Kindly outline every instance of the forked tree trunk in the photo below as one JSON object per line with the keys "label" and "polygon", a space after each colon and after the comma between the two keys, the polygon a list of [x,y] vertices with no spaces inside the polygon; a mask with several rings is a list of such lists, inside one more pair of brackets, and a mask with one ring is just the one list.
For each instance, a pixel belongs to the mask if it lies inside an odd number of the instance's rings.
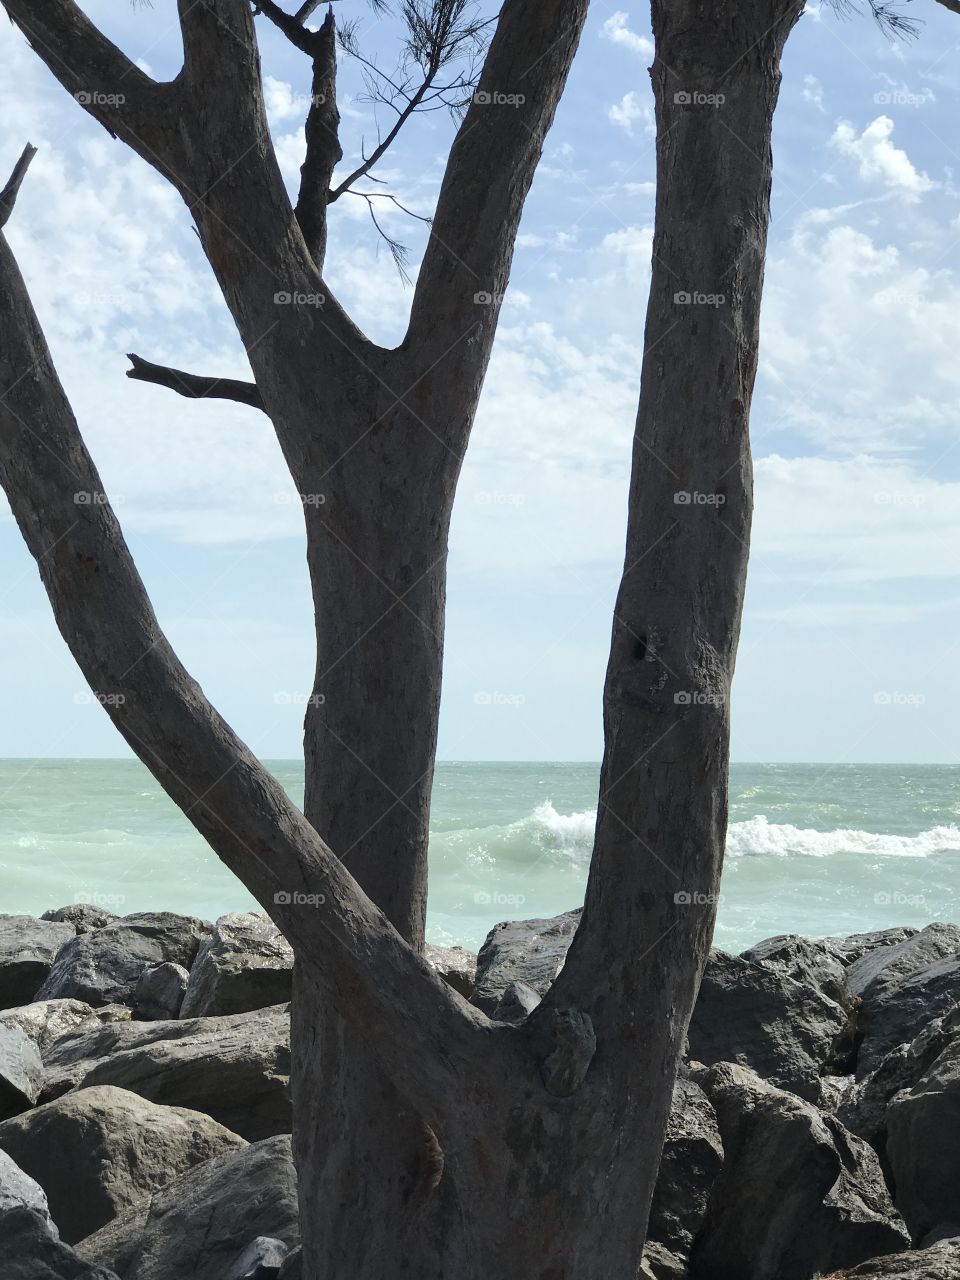
{"label": "forked tree trunk", "polygon": [[[234,396],[269,412],[304,504],[317,623],[318,665],[306,726],[306,816],[299,814],[189,679],[162,635],[108,504],[73,502],[77,490],[102,494],[9,250],[0,239],[0,477],[49,594],[60,629],[94,689],[118,694],[107,707],[127,741],[289,937],[298,958],[293,1023],[295,1139],[300,1180],[304,1280],[635,1280],[676,1068],[711,934],[725,833],[729,698],[743,595],[751,505],[748,415],[757,362],[758,314],[769,211],[771,130],[782,48],[803,0],[655,2],[658,187],[653,269],[631,487],[627,551],[605,691],[605,751],[595,847],[584,916],[565,968],[542,1004],[521,1027],[493,1023],[445,988],[422,961],[430,787],[437,736],[447,532],[454,490],[492,343],[497,308],[470,309],[473,292],[502,293],[524,197],[577,40],[584,4],[506,2],[480,86],[502,93],[528,89],[523,113],[473,106],[453,150],[404,345],[388,353],[365,341],[332,298],[321,311],[276,310],[273,290],[323,291],[318,268],[326,228],[314,205],[302,235],[282,188],[267,138],[249,10],[244,0],[179,0],[187,63],[177,83],[157,87],[98,36],[72,0],[1,0],[67,87],[101,91],[90,111],[165,172],[186,198],[251,358],[258,385]],[[223,101],[205,133],[193,125],[211,84]],[[130,90],[124,113],[102,106],[121,77]],[[324,897],[322,908],[289,901],[298,890]]]}

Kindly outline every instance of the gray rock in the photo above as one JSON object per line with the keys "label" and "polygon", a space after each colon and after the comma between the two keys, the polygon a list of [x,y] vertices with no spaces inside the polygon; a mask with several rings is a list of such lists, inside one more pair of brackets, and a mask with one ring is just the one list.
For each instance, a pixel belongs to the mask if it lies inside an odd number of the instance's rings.
{"label": "gray rock", "polygon": [[865,1031],[857,1060],[857,1076],[861,1078],[879,1067],[886,1056],[899,1045],[909,1043],[916,1039],[931,1022],[949,1012],[960,1000],[960,958],[932,964],[904,979],[880,997],[869,998],[870,988],[864,998],[863,1016]]}
{"label": "gray rock", "polygon": [[49,1101],[74,1087],[110,1084],[130,1090],[153,1102],[201,1111],[249,1141],[291,1131],[289,1025],[288,1007],[281,1006],[239,1015],[174,1021],[113,1023],[75,1033],[57,1043],[47,1058],[47,1086],[40,1101]]}
{"label": "gray rock", "polygon": [[852,1269],[838,1273],[827,1280],[956,1280],[960,1273],[960,1243],[946,1243],[932,1248],[900,1253],[876,1258]]}
{"label": "gray rock", "polygon": [[656,1241],[648,1241],[644,1249],[639,1276],[639,1280],[686,1280],[687,1270],[685,1262]]}
{"label": "gray rock", "polygon": [[34,1105],[40,1095],[44,1082],[44,1068],[35,1043],[24,1031],[16,1027],[0,1026],[0,1121],[16,1115]]}
{"label": "gray rock", "polygon": [[303,1280],[302,1265],[302,1250],[298,1244],[287,1256],[279,1272],[278,1280]]}
{"label": "gray rock", "polygon": [[907,939],[893,946],[873,948],[848,967],[847,976],[852,993],[864,997],[865,1011],[873,1005],[879,1005],[902,981],[923,969],[944,959],[956,958],[960,953],[960,926],[944,923],[934,923]]}
{"label": "gray rock", "polygon": [[851,1075],[845,1076],[822,1076],[820,1083],[821,1089],[817,1104],[820,1109],[833,1114],[837,1114],[843,1106],[848,1103],[855,1091],[856,1086],[855,1077]]}
{"label": "gray rock", "polygon": [[181,1017],[222,1015],[246,1012],[286,1002],[291,998],[293,962],[293,950],[272,921],[262,913],[231,913],[218,919],[212,933],[202,944],[195,960],[181,1010]]}
{"label": "gray rock", "polygon": [[289,1253],[289,1247],[284,1242],[272,1237],[258,1236],[247,1248],[230,1269],[225,1280],[276,1280],[283,1264]]}
{"label": "gray rock", "polygon": [[[723,1164],[723,1148],[713,1107],[703,1090],[691,1079],[679,1079],[674,1087],[673,1100],[658,1176],[651,1207],[648,1235],[648,1248],[654,1241],[670,1254],[670,1258],[685,1265],[693,1241],[700,1229],[706,1214],[712,1187]],[[661,1262],[657,1265],[669,1268],[673,1262]],[[658,1276],[662,1273],[654,1265],[653,1274]]]}
{"label": "gray rock", "polygon": [[868,953],[883,947],[895,946],[919,933],[919,929],[912,927],[895,927],[888,929],[856,934],[843,937],[829,937],[822,940],[829,946],[842,964],[846,967],[854,963]]}
{"label": "gray rock", "polygon": [[509,983],[498,1001],[494,1010],[490,1016],[493,1020],[515,1024],[523,1022],[541,1002],[541,996],[523,982],[515,981]]}
{"label": "gray rock", "polygon": [[698,1080],[715,1108],[725,1155],[723,1168],[714,1182],[705,1223],[692,1248],[690,1280],[802,1280],[888,1252],[908,1247],[910,1241],[889,1197],[875,1153],[865,1142],[844,1130],[839,1122],[793,1094],[772,1087],[747,1068],[724,1063],[698,1075]]}
{"label": "gray rock", "polygon": [[798,935],[780,935],[763,941],[741,953],[741,958],[764,965],[787,977],[804,985],[814,986],[830,999],[847,1009],[851,1006],[853,997],[848,984],[846,970],[833,947],[825,940],[810,940]]}
{"label": "gray rock", "polygon": [[190,975],[188,970],[182,966],[171,962],[167,962],[146,970],[140,976],[134,992],[134,1011],[137,1019],[147,1021],[179,1018]]}
{"label": "gray rock", "polygon": [[0,1215],[16,1208],[27,1208],[39,1214],[55,1234],[56,1229],[50,1217],[48,1202],[43,1188],[18,1165],[10,1155],[0,1148]]}
{"label": "gray rock", "polygon": [[116,913],[108,909],[89,902],[77,902],[61,908],[44,912],[40,918],[47,921],[66,922],[72,924],[77,934],[89,932],[120,919]]}
{"label": "gray rock", "polygon": [[0,1147],[44,1189],[53,1218],[63,1239],[74,1244],[155,1192],[192,1167],[222,1153],[247,1147],[247,1142],[200,1112],[154,1104],[126,1090],[107,1085],[78,1090],[28,1113],[0,1124]]}
{"label": "gray rock", "polygon": [[20,1029],[35,1043],[42,1057],[59,1039],[81,1026],[94,1024],[97,1020],[97,1015],[91,1006],[82,1001],[64,999],[30,1003],[0,1012],[0,1026]]}
{"label": "gray rock", "polygon": [[549,989],[563,964],[582,913],[579,909],[553,918],[506,922],[497,925],[488,935],[477,958],[476,985],[471,1001],[490,1016],[509,984],[517,980],[531,988],[542,998]]}
{"label": "gray rock", "polygon": [[166,962],[172,962],[190,968],[201,941],[211,927],[200,919],[162,912],[131,915],[93,931],[76,936],[60,950],[47,978],[35,995],[37,1000],[68,997],[83,1000],[95,1007],[112,1003],[132,1006],[137,983],[144,970]]}
{"label": "gray rock", "polygon": [[957,1222],[960,1179],[960,1038],[954,1038],[927,1069],[911,1090],[898,1093],[888,1105],[886,1154],[894,1180],[896,1202],[914,1238],[919,1240],[938,1228]]}
{"label": "gray rock", "polygon": [[77,936],[73,925],[45,921],[26,915],[0,915],[0,1010],[30,1003],[46,978],[59,948]]}
{"label": "gray rock", "polygon": [[477,961],[474,954],[459,946],[447,947],[427,943],[425,947],[424,955],[428,962],[435,968],[442,978],[460,994],[468,999],[472,996],[476,983]]}
{"label": "gray rock", "polygon": [[57,1238],[42,1215],[28,1208],[16,1208],[0,1214],[0,1261],[2,1280],[119,1280],[114,1272],[98,1265],[90,1265],[81,1260],[70,1247]]}
{"label": "gray rock", "polygon": [[881,1155],[885,1152],[888,1104],[900,1091],[912,1089],[952,1040],[960,1035],[960,1005],[932,1021],[911,1043],[898,1045],[886,1055],[875,1070],[857,1082],[838,1108],[837,1116],[848,1129],[867,1140]]}
{"label": "gray rock", "polygon": [[111,1267],[122,1280],[223,1280],[238,1263],[253,1236],[269,1236],[292,1248],[299,1241],[296,1181],[288,1137],[276,1137],[206,1161],[175,1180],[138,1209],[128,1212],[79,1244],[76,1251],[88,1263]]}
{"label": "gray rock", "polygon": [[735,1062],[752,1068],[763,1078],[812,1100],[820,1096],[820,1072],[836,1057],[837,1047],[850,1032],[850,1019],[846,1011],[812,986],[803,985],[765,965],[714,950],[709,957],[689,1030],[689,1057],[702,1063]]}

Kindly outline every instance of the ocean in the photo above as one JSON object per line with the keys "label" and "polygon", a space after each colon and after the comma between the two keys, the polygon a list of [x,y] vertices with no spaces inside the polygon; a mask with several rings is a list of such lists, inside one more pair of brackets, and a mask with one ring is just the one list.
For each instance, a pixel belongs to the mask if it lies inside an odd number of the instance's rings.
{"label": "ocean", "polygon": [[[767,936],[787,932],[818,936],[960,918],[960,767],[915,765],[737,764],[731,770],[729,836],[715,944],[736,952]],[[137,760],[0,760],[0,913],[37,913],[78,900],[97,901],[119,913],[165,908],[212,919],[225,912],[255,908],[252,898],[216,858]],[[500,920],[557,914],[582,902],[594,827],[599,768],[595,763],[439,763],[434,790],[428,935],[432,941],[477,948],[491,927]],[[276,760],[267,764],[298,804],[302,798],[302,764]]]}

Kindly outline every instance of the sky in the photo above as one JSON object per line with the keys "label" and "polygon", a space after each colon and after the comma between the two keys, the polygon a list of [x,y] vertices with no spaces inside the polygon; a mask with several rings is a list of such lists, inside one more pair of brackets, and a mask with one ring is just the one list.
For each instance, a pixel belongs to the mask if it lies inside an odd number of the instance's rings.
{"label": "sky", "polygon": [[[742,761],[957,762],[960,593],[960,140],[960,17],[930,0],[913,0],[908,10],[923,23],[916,41],[891,41],[870,19],[811,4],[788,43],[774,137],[773,209],[753,423],[757,505],[747,602],[733,700],[733,759]],[[598,760],[602,752],[601,691],[624,543],[627,489],[649,275],[655,168],[648,9],[596,0],[527,205],[496,345],[457,499],[452,533],[440,759]],[[162,622],[188,668],[240,735],[265,759],[296,758],[314,661],[301,510],[267,418],[237,404],[189,401],[125,377],[126,352],[208,375],[250,376],[242,348],[180,200],[150,168],[108,135],[63,91],[10,24],[0,23],[0,172],[9,173],[26,140],[40,148],[7,230],[69,396]],[[0,756],[120,756],[128,753],[69,656],[5,500],[0,505]],[[326,278],[369,336],[391,346],[403,337],[411,295],[371,225],[364,200],[341,199],[332,210]],[[284,176],[295,192],[309,84],[305,57],[258,19],[269,120]],[[455,122],[442,111],[416,118],[377,171],[401,201],[422,216],[432,212]],[[146,7],[87,0],[82,7],[124,51],[159,80],[177,74],[181,53],[174,0]],[[376,135],[376,119],[355,65],[344,57],[340,74],[344,174]],[[343,0],[368,55],[393,69],[398,33],[360,0]],[[409,248],[413,276],[424,244],[424,225],[394,210],[387,225]]]}

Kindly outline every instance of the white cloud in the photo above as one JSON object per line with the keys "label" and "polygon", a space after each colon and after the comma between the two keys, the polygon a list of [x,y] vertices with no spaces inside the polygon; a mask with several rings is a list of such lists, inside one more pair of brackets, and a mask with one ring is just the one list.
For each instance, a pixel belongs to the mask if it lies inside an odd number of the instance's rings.
{"label": "white cloud", "polygon": [[648,103],[644,102],[636,91],[629,91],[623,97],[619,103],[611,106],[608,112],[608,117],[613,123],[622,128],[632,136],[634,132],[634,126],[641,121],[650,124],[652,120],[652,112]]}
{"label": "white cloud", "polygon": [[623,11],[618,11],[605,21],[601,30],[603,37],[614,43],[621,45],[645,58],[654,56],[655,49],[652,40],[633,31],[629,26],[629,15]]}
{"label": "white cloud", "polygon": [[860,177],[867,181],[879,181],[889,190],[909,202],[916,202],[922,195],[937,186],[925,173],[917,170],[904,150],[896,147],[891,140],[895,125],[888,116],[880,115],[858,135],[854,126],[848,122],[840,122],[831,140],[831,145],[858,162]]}
{"label": "white cloud", "polygon": [[821,111],[825,111],[823,91],[823,87],[817,77],[811,74],[804,75],[802,95],[803,99]]}

